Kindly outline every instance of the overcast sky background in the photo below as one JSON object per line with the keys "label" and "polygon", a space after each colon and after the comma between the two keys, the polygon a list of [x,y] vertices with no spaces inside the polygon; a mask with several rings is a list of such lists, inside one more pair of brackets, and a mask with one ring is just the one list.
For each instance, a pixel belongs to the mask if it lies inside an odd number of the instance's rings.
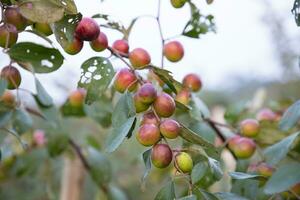
{"label": "overcast sky background", "polygon": [[[265,12],[265,7],[261,0],[217,0],[211,5],[206,5],[205,0],[194,0],[200,7],[202,12],[208,14],[214,14],[217,27],[217,34],[212,33],[202,36],[200,40],[181,37],[177,39],[183,43],[185,48],[185,55],[184,59],[176,64],[165,62],[168,69],[174,72],[174,76],[180,81],[185,74],[192,72],[199,74],[203,80],[205,89],[209,89],[226,88],[235,83],[234,77],[251,78],[270,80],[274,79],[281,80],[281,69],[277,61],[276,54],[270,31],[265,23],[261,20]],[[157,11],[157,0],[105,0],[102,4],[100,0],[75,0],[79,11],[85,16],[91,16],[98,13],[111,15],[114,19],[122,21],[126,25],[130,23],[131,19],[137,16],[146,14],[155,15]],[[80,67],[82,62],[91,57],[99,54],[92,51],[86,42],[82,52],[75,56],[69,56],[65,54],[66,59],[63,66],[56,72],[50,74],[38,76],[51,95],[57,100],[62,95],[62,91],[58,90],[57,86],[71,90],[75,88],[80,75]],[[161,49],[158,29],[155,21],[150,18],[143,18],[136,23],[129,40],[130,48],[142,47],[148,50],[151,55],[153,64],[160,64],[160,53]],[[162,0],[162,17],[163,35],[167,38],[181,33],[182,29],[190,17],[189,6],[187,5],[180,9],[175,9],[171,7],[169,0]],[[293,16],[290,11],[294,0],[277,1],[272,0],[271,4],[279,15],[287,16],[287,20],[282,22],[292,37],[299,36],[299,29],[295,24]],[[29,73],[22,71],[24,75],[22,87],[34,88],[33,80]],[[102,29],[108,36],[110,45],[115,40],[122,36],[115,31]],[[34,39],[35,42],[44,42],[25,32],[19,39],[25,41]],[[9,62],[5,55],[0,54],[0,63],[2,67]],[[118,62],[113,64],[117,68],[124,67],[124,63]],[[101,53],[104,57],[108,53]]]}

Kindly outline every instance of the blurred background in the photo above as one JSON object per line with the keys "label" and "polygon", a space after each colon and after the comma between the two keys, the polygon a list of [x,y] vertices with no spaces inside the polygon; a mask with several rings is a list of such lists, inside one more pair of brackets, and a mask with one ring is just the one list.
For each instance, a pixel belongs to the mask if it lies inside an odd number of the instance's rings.
{"label": "blurred background", "polygon": [[[209,6],[203,1],[195,1],[204,14],[214,14],[217,32],[204,35],[198,40],[181,36],[175,39],[183,43],[185,50],[185,56],[182,61],[175,63],[165,62],[166,68],[173,72],[176,79],[181,80],[185,74],[193,72],[198,74],[202,79],[204,87],[199,96],[213,109],[221,109],[234,103],[248,100],[258,96],[264,101],[270,98],[274,100],[289,99],[296,100],[299,96],[299,80],[300,30],[296,25],[291,11],[294,1],[290,0],[281,1],[263,0],[217,0]],[[124,143],[115,154],[109,155],[114,171],[116,183],[132,197],[136,195],[141,199],[153,199],[153,194],[157,192],[164,177],[160,175],[169,170],[151,173],[151,180],[146,187],[154,188],[143,193],[140,189],[140,180],[144,167],[139,156],[144,149],[135,140],[131,140]],[[44,75],[37,75],[43,85],[54,99],[57,104],[62,104],[66,99],[70,91],[75,89],[80,76],[80,68],[83,61],[98,54],[92,51],[87,44],[77,56],[70,56],[65,53],[56,42],[55,46],[61,50],[65,57],[64,65],[56,72]],[[157,11],[157,0],[128,0],[124,1],[118,0],[91,0],[87,1],[75,0],[79,11],[85,16],[91,16],[98,13],[110,15],[113,19],[128,25],[133,18],[142,15],[155,15]],[[148,50],[151,55],[153,64],[160,65],[161,47],[158,28],[156,22],[150,18],[143,18],[137,22],[129,39],[130,48],[142,47]],[[173,9],[168,0],[162,0],[162,20],[163,34],[165,38],[173,37],[181,33],[190,16],[190,11],[187,5],[180,9]],[[61,177],[63,160],[58,159],[50,162],[55,163],[53,168],[41,171],[45,174],[56,174],[52,177],[44,176],[51,179],[52,186],[41,189],[34,189],[37,193],[47,191],[55,199],[59,196],[52,191],[59,191],[59,185]],[[93,133],[101,132],[101,128],[90,122],[82,121],[71,121],[70,125],[78,135],[87,131]],[[20,88],[28,88],[34,92],[34,80],[31,74],[20,68],[23,80]],[[94,199],[97,190],[87,175],[85,183],[85,199]],[[22,182],[12,184],[21,184],[19,194],[30,189],[22,186],[38,186],[41,180],[30,180],[26,178]],[[28,33],[22,33],[19,41],[33,41],[49,45],[42,40]],[[121,36],[118,32],[102,28],[108,37],[110,45]],[[0,67],[7,65],[9,61],[5,54],[0,53]],[[112,65],[116,68],[124,67],[122,62],[115,61]],[[32,99],[22,93],[25,102],[31,104]],[[103,52],[100,56],[108,56],[109,52]],[[80,125],[90,123],[87,129]],[[2,191],[11,186],[8,182]],[[97,194],[100,200],[102,194]],[[50,36],[52,40],[55,40],[54,36]],[[48,164],[41,161],[43,165]]]}

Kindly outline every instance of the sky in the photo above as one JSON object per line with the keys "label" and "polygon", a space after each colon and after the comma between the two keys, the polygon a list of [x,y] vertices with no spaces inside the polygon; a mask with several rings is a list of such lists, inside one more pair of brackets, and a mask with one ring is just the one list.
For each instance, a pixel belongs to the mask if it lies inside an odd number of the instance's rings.
{"label": "sky", "polygon": [[[185,55],[182,61],[175,63],[165,62],[166,68],[173,72],[176,79],[181,80],[186,73],[197,73],[203,81],[204,89],[218,89],[228,87],[234,83],[234,77],[239,77],[252,79],[255,78],[269,80],[276,79],[280,80],[281,76],[281,70],[276,57],[276,51],[271,37],[271,33],[267,25],[260,20],[266,12],[265,7],[261,0],[215,0],[213,4],[207,6],[204,0],[194,0],[204,14],[214,14],[217,28],[217,33],[212,33],[202,36],[201,39],[193,39],[185,37],[175,38],[184,45],[185,51]],[[133,18],[142,15],[155,15],[157,11],[157,0],[105,0],[102,2],[99,0],[75,0],[79,11],[85,16],[91,16],[98,13],[111,15],[113,19],[121,21],[127,26]],[[38,75],[38,77],[52,96],[57,100],[61,96],[63,91],[58,88],[63,88],[70,91],[75,89],[80,75],[80,67],[82,62],[95,55],[104,56],[108,56],[107,52],[99,54],[92,51],[87,43],[86,43],[82,52],[75,56],[64,55],[66,59],[63,66],[57,71],[53,73],[44,75]],[[130,48],[142,47],[148,50],[152,58],[152,63],[158,65],[160,61],[161,46],[157,24],[152,18],[142,18],[136,24],[129,39]],[[168,38],[180,34],[183,28],[190,16],[188,4],[180,9],[175,9],[171,7],[169,0],[162,0],[161,13],[161,18],[164,38]],[[279,15],[288,15],[287,20],[283,22],[289,33],[292,37],[299,36],[299,29],[295,24],[293,16],[290,11],[293,4],[293,0],[278,1],[271,1],[271,4]],[[32,76],[22,70],[23,80],[21,87],[28,87],[34,90],[34,84]],[[114,40],[118,39],[122,36],[115,31],[108,30],[104,28],[100,30],[107,34],[110,45]],[[27,33],[21,35],[20,41],[27,41],[29,40],[43,43],[43,41]],[[3,66],[8,63],[8,58],[4,54],[0,54],[0,64]],[[114,68],[120,68],[125,67],[123,63],[119,62],[114,62]],[[58,44],[55,45],[60,48]]]}

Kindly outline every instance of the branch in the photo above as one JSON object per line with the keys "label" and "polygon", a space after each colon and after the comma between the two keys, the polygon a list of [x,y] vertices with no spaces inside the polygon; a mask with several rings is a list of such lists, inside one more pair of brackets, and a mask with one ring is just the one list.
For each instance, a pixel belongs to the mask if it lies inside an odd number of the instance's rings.
{"label": "branch", "polygon": [[160,13],[161,7],[161,0],[158,0],[158,7],[156,19],[158,26],[160,35],[162,48],[161,53],[161,66],[163,69],[164,65],[164,56],[163,47],[164,49],[165,40],[163,36],[161,23],[160,20],[160,15],[161,11]]}

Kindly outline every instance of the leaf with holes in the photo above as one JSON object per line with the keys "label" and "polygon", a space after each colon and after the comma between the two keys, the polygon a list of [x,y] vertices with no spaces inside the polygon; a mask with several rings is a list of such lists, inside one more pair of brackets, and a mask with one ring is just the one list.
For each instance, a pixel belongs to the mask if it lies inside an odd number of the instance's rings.
{"label": "leaf with holes", "polygon": [[48,48],[41,45],[29,42],[21,42],[12,46],[8,52],[10,57],[24,67],[22,63],[27,66],[25,69],[37,73],[49,73],[54,71],[58,69],[63,63],[64,58],[60,52],[56,49],[52,48]]}
{"label": "leaf with holes", "polygon": [[112,65],[110,62],[107,58],[99,57],[92,57],[84,62],[81,67],[81,71],[82,70],[80,79],[78,83],[78,86],[86,89],[87,91],[86,103],[90,104],[92,103],[101,97],[102,93],[106,90],[113,78],[115,73]]}
{"label": "leaf with holes", "polygon": [[76,27],[78,23],[82,18],[82,16],[79,12],[78,14],[70,15],[65,15],[60,21],[53,23],[51,27],[58,43],[64,48],[68,43],[73,41],[74,37],[74,32]]}
{"label": "leaf with holes", "polygon": [[47,0],[34,0],[36,1],[28,0],[21,0],[19,5],[20,11],[20,12],[23,16],[31,21],[35,22],[46,23],[52,23],[58,21],[63,17],[65,8]]}
{"label": "leaf with holes", "polygon": [[201,14],[198,8],[191,2],[189,2],[189,4],[191,8],[191,18],[186,25],[183,30],[182,35],[193,38],[199,38],[201,34],[205,34],[212,31],[215,32],[215,29],[214,18],[212,15],[208,15],[206,16]]}
{"label": "leaf with holes", "polygon": [[153,71],[164,83],[168,85],[171,90],[176,94],[182,89],[182,84],[174,79],[171,72],[167,70],[152,66],[151,68]]}

